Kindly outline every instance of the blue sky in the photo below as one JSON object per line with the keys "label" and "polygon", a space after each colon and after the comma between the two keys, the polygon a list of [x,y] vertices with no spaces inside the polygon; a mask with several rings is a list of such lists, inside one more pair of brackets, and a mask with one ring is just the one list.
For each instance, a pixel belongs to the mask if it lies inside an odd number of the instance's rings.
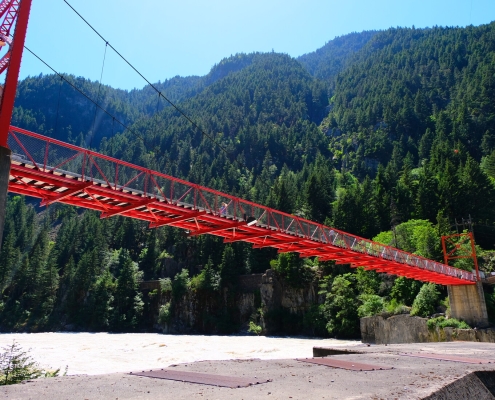
{"label": "blue sky", "polygon": [[[286,53],[295,57],[315,50],[334,38],[354,31],[377,30],[399,26],[412,27],[480,25],[495,20],[495,0],[489,0],[310,0],[302,1],[284,0],[211,0],[207,1],[195,0],[68,0],[96,29],[152,82],[164,80],[173,76],[206,75],[213,65],[225,57],[239,52],[272,51]],[[34,0],[26,45],[58,71],[99,80],[101,71],[105,45],[73,12],[62,0]],[[103,83],[123,89],[142,88],[146,83],[109,50],[107,54],[103,76]],[[50,72],[37,60],[25,51],[20,78]]]}

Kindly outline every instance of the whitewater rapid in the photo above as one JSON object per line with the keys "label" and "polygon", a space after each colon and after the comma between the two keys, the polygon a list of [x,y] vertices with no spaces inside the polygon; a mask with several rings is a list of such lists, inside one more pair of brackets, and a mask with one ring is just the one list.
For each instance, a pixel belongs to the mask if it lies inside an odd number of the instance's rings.
{"label": "whitewater rapid", "polygon": [[68,366],[68,375],[83,374],[92,375],[119,372],[127,372],[145,369],[163,368],[174,364],[208,360],[251,359],[280,359],[312,357],[312,346],[349,346],[360,344],[360,342],[331,339],[323,339],[291,337],[237,336],[168,335],[148,333],[126,334],[94,333],[56,333],[13,334],[0,334],[0,346],[3,352],[5,347],[11,345],[14,340],[25,350],[29,350],[30,356],[44,368],[64,370]]}

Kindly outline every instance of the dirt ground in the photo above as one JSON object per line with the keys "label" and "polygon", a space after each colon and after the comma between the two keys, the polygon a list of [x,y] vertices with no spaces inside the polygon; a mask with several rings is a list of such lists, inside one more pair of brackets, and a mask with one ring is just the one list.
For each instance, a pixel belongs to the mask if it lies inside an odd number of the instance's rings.
{"label": "dirt ground", "polygon": [[[79,375],[35,380],[16,385],[1,387],[0,394],[6,399],[116,399],[256,399],[260,398],[273,399],[422,399],[474,371],[495,371],[495,364],[469,364],[404,356],[398,354],[406,352],[424,352],[442,354],[453,354],[486,360],[495,360],[495,344],[485,343],[452,342],[441,343],[377,346],[350,346],[349,351],[359,351],[359,354],[345,354],[329,356],[336,359],[393,367],[391,370],[353,371],[312,364],[292,359],[278,360],[252,360],[204,361],[174,365],[170,367],[179,370],[233,376],[255,377],[259,379],[271,379],[271,382],[235,389],[130,375],[126,373],[95,375]],[[487,391],[480,390],[473,385],[468,391],[468,398],[479,400],[495,398]],[[461,397],[438,397],[443,398],[466,398],[464,392]]]}

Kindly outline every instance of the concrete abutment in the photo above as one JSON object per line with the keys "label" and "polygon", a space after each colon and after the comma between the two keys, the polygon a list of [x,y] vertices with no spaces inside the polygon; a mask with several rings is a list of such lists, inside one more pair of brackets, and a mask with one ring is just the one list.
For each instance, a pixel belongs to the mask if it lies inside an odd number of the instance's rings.
{"label": "concrete abutment", "polygon": [[467,322],[469,325],[482,328],[489,325],[487,309],[482,284],[480,281],[473,285],[449,285],[447,288],[452,317]]}

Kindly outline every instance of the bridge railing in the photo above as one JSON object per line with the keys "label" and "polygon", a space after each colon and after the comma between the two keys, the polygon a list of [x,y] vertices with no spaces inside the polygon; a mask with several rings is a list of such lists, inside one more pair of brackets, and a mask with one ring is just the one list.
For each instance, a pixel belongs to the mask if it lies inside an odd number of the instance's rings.
{"label": "bridge railing", "polygon": [[75,177],[80,181],[86,181],[122,192],[129,192],[147,199],[156,199],[167,204],[199,210],[217,216],[245,222],[251,226],[294,236],[296,240],[302,240],[320,243],[330,251],[345,250],[360,253],[371,260],[392,262],[470,281],[475,281],[474,274],[406,252],[289,214],[285,213],[205,187],[79,147],[12,126],[10,130],[8,144],[13,153],[13,160],[30,166],[30,168],[47,173]]}

